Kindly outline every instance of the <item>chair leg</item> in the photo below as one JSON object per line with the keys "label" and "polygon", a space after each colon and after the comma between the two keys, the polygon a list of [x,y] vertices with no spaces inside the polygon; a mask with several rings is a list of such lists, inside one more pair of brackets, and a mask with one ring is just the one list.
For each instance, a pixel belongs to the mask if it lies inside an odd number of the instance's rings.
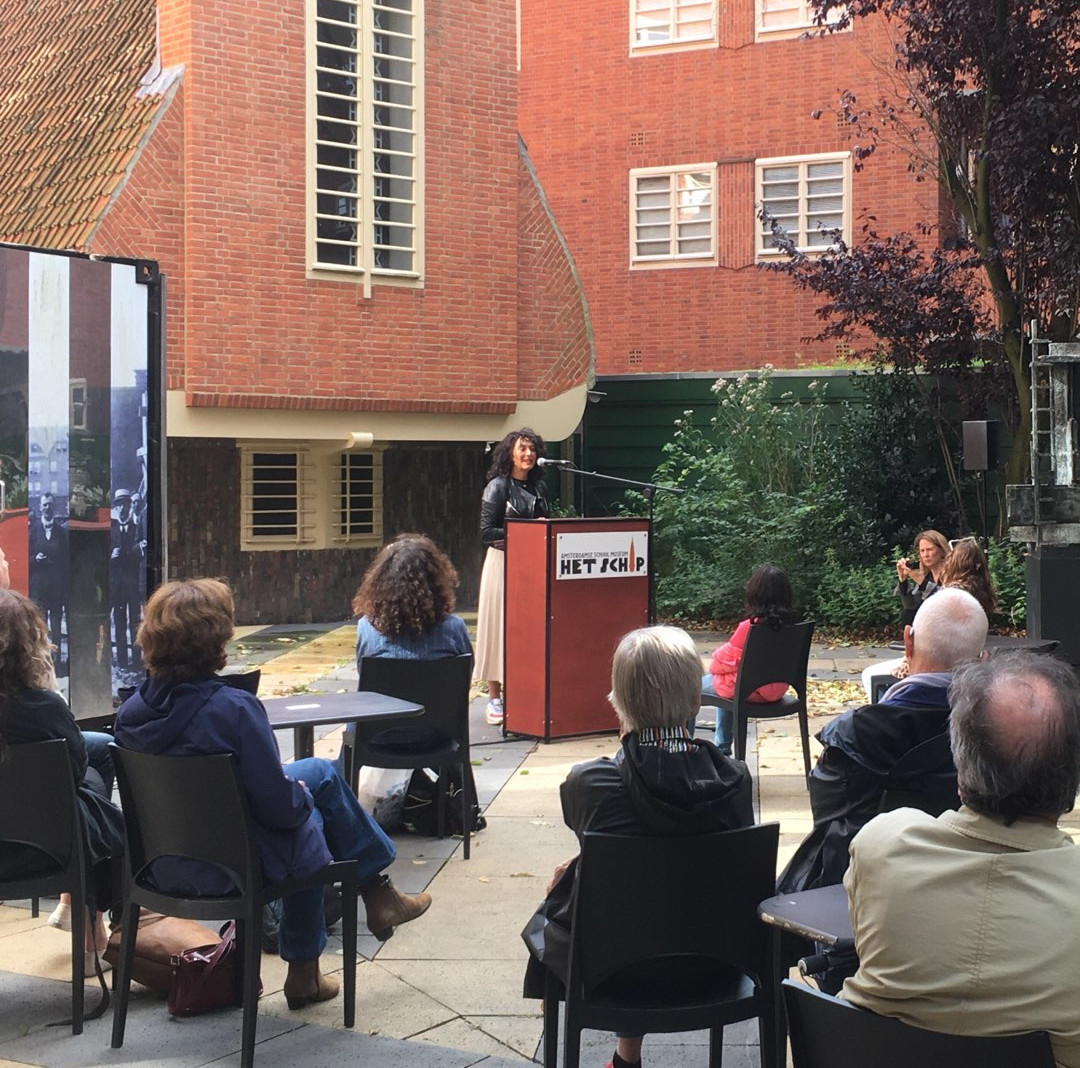
{"label": "chair leg", "polygon": [[740,707],[736,706],[732,709],[734,750],[736,759],[746,761],[747,732],[748,727],[747,718]]}
{"label": "chair leg", "polygon": [[236,922],[237,935],[243,964],[242,987],[242,1033],[241,1068],[253,1068],[254,1060],[260,978],[261,946],[257,933],[260,927],[262,911],[261,903],[256,901],[246,916]]}
{"label": "chair leg", "polygon": [[121,921],[121,934],[120,951],[115,989],[119,992],[114,1009],[111,1048],[121,1048],[123,1044],[131,976],[136,945],[139,915],[139,907],[136,903],[128,901],[124,904]]}
{"label": "chair leg", "polygon": [[559,1010],[559,999],[554,993],[554,984],[548,984],[543,1007],[543,1039],[544,1043],[543,1064],[544,1068],[557,1068],[558,1052]]}
{"label": "chair leg", "polygon": [[[724,1030],[722,1026],[710,1028],[709,1037],[709,1068],[721,1068],[723,1056],[723,1036]],[[763,1062],[761,1068],[767,1068]]]}
{"label": "chair leg", "polygon": [[446,837],[446,797],[449,781],[449,766],[440,767],[436,789],[437,819],[437,835],[440,839]]}
{"label": "chair leg", "polygon": [[78,1035],[83,1032],[85,987],[85,962],[87,958],[85,949],[86,927],[86,899],[79,889],[73,889],[71,894],[72,984],[72,1035]]}
{"label": "chair leg", "polygon": [[565,1004],[563,1045],[564,1049],[563,1062],[563,1068],[579,1068],[580,1062],[580,1051],[581,1025],[576,1012],[574,1012],[568,991]]}
{"label": "chair leg", "polygon": [[342,881],[341,888],[343,910],[342,921],[344,987],[344,1026],[351,1029],[355,1023],[357,937],[358,887],[355,878]]}
{"label": "chair leg", "polygon": [[475,785],[473,781],[472,768],[468,758],[462,763],[462,823],[464,840],[463,855],[464,860],[470,860],[472,820],[475,802]]}
{"label": "chair leg", "polygon": [[31,898],[31,918],[39,918],[39,898],[35,896]]}
{"label": "chair leg", "polygon": [[804,762],[805,775],[808,780],[812,769],[811,768],[808,721],[808,712],[805,703],[799,710],[798,714]]}

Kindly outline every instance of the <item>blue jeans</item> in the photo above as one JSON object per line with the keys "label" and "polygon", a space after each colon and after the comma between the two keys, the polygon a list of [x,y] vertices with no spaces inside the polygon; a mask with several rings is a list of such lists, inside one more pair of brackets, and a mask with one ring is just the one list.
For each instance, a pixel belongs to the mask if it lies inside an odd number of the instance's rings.
{"label": "blue jeans", "polygon": [[[714,737],[714,744],[729,757],[732,753],[733,734],[732,715],[730,710],[716,706],[716,725]],[[711,673],[705,673],[702,679],[702,692],[713,696],[717,696]]]}
{"label": "blue jeans", "polygon": [[108,747],[114,740],[113,736],[104,732],[81,731],[86,750],[88,766],[96,771],[100,776],[106,791],[106,796],[110,798],[113,791],[115,776],[112,757]]}
{"label": "blue jeans", "polygon": [[[358,881],[361,887],[372,882],[397,857],[394,843],[359,804],[348,785],[330,761],[319,758],[308,758],[283,765],[284,774],[291,780],[305,783],[314,800],[313,818],[321,825],[329,850],[336,860],[358,860]],[[297,892],[282,899],[282,915],[279,933],[280,956],[287,961],[312,961],[320,956],[326,944],[323,904],[324,889],[321,885]]]}

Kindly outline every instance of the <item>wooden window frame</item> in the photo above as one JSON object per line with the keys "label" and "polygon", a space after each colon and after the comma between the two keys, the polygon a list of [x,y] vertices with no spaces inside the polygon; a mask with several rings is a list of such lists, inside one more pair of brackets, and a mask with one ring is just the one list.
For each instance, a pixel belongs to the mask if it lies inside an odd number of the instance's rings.
{"label": "wooden window frame", "polygon": [[[718,0],[629,0],[629,51],[632,56],[658,53],[716,48],[718,44]],[[683,26],[678,17],[682,8],[703,8],[709,8],[709,27],[707,35],[680,36],[680,30]],[[666,36],[662,39],[647,41],[639,40],[639,34],[650,28],[642,23],[647,8],[652,8],[658,17],[666,3],[667,9],[666,18]],[[701,24],[699,20],[691,25]]]}
{"label": "wooden window frame", "polygon": [[810,255],[819,255],[828,251],[833,245],[810,245],[806,239],[808,234],[817,231],[809,227],[810,203],[809,169],[816,164],[841,163],[842,196],[842,222],[839,228],[844,242],[851,245],[852,187],[851,152],[841,152],[766,158],[755,160],[755,257],[760,262],[784,256],[783,251],[768,246],[769,233],[767,223],[759,216],[766,203],[765,172],[770,168],[798,166],[799,225],[796,246],[800,251]]}
{"label": "wooden window frame", "polygon": [[[629,261],[632,270],[666,268],[715,266],[718,261],[718,247],[717,164],[712,162],[683,165],[632,169],[629,173]],[[677,198],[679,191],[676,184],[679,176],[702,174],[709,175],[708,205],[710,209],[709,226],[709,248],[707,252],[682,253],[677,252],[678,237]],[[669,177],[668,206],[669,217],[668,230],[669,253],[659,255],[643,255],[638,251],[639,211],[639,197],[646,192],[641,187],[642,179],[654,179],[661,177]]]}

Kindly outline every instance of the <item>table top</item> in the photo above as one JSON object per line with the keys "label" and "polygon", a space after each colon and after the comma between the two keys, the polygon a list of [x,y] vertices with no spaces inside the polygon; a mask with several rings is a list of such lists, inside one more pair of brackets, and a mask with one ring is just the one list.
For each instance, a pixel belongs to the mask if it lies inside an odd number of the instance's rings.
{"label": "table top", "polygon": [[350,723],[361,719],[408,718],[423,715],[424,706],[373,691],[351,691],[342,693],[316,693],[292,695],[287,697],[267,698],[262,701],[273,729],[282,729],[336,723]]}
{"label": "table top", "polygon": [[828,945],[833,945],[840,939],[849,939],[853,937],[846,891],[842,885],[836,885],[776,896],[761,902],[758,908],[758,915],[763,922]]}

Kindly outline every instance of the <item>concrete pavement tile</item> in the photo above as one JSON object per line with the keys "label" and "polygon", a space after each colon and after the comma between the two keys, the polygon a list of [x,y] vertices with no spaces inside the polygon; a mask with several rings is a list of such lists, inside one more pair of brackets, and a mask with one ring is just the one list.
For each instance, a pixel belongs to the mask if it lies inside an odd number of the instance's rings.
{"label": "concrete pavement tile", "polygon": [[[96,1068],[100,1066],[130,1064],[150,1064],[189,1068],[209,1063],[239,1050],[242,1013],[237,1008],[180,1020],[169,1017],[162,1002],[142,1001],[131,1003],[126,1024],[124,1046],[118,1050],[110,1049],[112,1014],[86,1024],[82,1036],[72,1036],[68,1027],[46,1027],[0,1044],[0,1054],[12,1060],[58,1068]],[[288,1030],[280,1021],[259,1015],[256,1041],[263,1042]],[[11,1006],[4,990],[5,1017]],[[260,1051],[259,1064],[265,1064]]]}
{"label": "concrete pavement tile", "polygon": [[467,1022],[479,1028],[524,1058],[530,1060],[536,1055],[542,1035],[543,1025],[538,1002],[522,1001],[523,1006],[533,1005],[538,1006],[532,1015],[511,1016],[471,1016],[466,1018]]}
{"label": "concrete pavement tile", "polygon": [[[422,919],[399,928],[378,956],[378,963],[387,966],[402,960],[471,962],[476,959],[516,961],[520,971],[524,966],[526,952],[519,933],[542,898],[547,878],[496,877],[469,874],[452,878],[440,877],[433,889],[433,904]],[[470,1011],[490,1012],[493,1008],[481,1006]]]}
{"label": "concrete pavement tile", "polygon": [[[402,1039],[448,1022],[456,1017],[454,1011],[398,977],[379,963],[360,964],[357,974],[356,1032]],[[328,1028],[343,1028],[343,1003],[341,997],[307,1006],[301,1010],[289,1010],[281,991],[261,998],[259,1011],[295,1024],[305,1023]]]}
{"label": "concrete pavement tile", "polygon": [[467,1016],[486,1015],[520,1015],[524,1006],[536,1005],[521,998],[526,951],[519,939],[520,950],[516,959],[503,959],[501,953],[506,952],[492,941],[492,949],[501,954],[497,960],[487,956],[487,938],[483,947],[475,946],[471,961],[418,959],[404,960],[379,959],[378,964],[459,1015]]}
{"label": "concrete pavement tile", "polygon": [[[29,1062],[19,1062],[11,1061],[0,1058],[0,1068],[28,1068]],[[43,1068],[43,1066],[31,1066],[31,1068]]]}
{"label": "concrete pavement tile", "polygon": [[488,828],[474,839],[470,861],[464,861],[459,850],[442,869],[442,877],[506,876],[526,872],[547,881],[555,866],[578,851],[577,838],[561,819],[512,817],[493,815],[488,818]]}
{"label": "concrete pavement tile", "polygon": [[0,939],[0,968],[13,969],[17,967],[21,973],[42,978],[70,982],[71,974],[71,934],[45,925],[47,912],[31,922],[37,926],[24,926]]}
{"label": "concrete pavement tile", "polygon": [[0,905],[0,938],[45,926],[47,918],[55,905],[55,900],[40,899],[40,916],[32,917],[29,906],[29,901],[17,904],[11,903]]}
{"label": "concrete pavement tile", "polygon": [[[642,1062],[650,1068],[706,1068],[709,1062],[706,1032],[669,1035],[649,1035],[644,1038]],[[582,1065],[599,1066],[611,1059],[615,1039],[609,1033],[586,1030],[581,1032],[581,1061]],[[725,1029],[725,1041],[723,1049],[723,1068],[760,1068],[757,1045],[730,1044],[726,1041],[728,1029]],[[705,1036],[705,1041],[695,1041],[698,1034]],[[560,1042],[560,1056],[563,1049]]]}
{"label": "concrete pavement tile", "polygon": [[531,1055],[526,1055],[513,1048],[509,1047],[471,1020],[459,1018],[425,1032],[410,1036],[414,1042],[446,1047],[491,1056],[521,1061],[531,1060]]}

